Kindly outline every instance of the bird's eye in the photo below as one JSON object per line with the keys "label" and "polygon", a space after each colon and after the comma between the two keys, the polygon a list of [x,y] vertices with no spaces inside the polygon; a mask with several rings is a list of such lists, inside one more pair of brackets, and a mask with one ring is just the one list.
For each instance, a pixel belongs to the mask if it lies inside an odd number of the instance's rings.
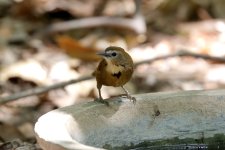
{"label": "bird's eye", "polygon": [[115,57],[117,54],[116,52],[113,52],[112,55],[113,56]]}

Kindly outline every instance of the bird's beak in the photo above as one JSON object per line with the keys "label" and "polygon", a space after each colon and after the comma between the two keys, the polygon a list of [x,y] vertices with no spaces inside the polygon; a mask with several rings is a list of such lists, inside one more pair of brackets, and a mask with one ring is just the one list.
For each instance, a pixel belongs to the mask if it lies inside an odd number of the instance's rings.
{"label": "bird's beak", "polygon": [[99,52],[96,54],[104,57],[109,57],[109,54],[105,53],[105,51],[100,51],[102,52]]}

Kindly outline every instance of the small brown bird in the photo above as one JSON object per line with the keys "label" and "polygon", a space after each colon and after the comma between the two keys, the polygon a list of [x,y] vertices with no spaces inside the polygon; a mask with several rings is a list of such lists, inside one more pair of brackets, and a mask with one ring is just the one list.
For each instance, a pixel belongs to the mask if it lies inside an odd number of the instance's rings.
{"label": "small brown bird", "polygon": [[96,78],[98,91],[99,93],[99,99],[96,100],[107,104],[109,103],[102,99],[101,90],[102,85],[108,86],[121,87],[122,87],[125,92],[127,97],[135,103],[136,99],[130,95],[126,89],[122,86],[125,84],[129,81],[132,75],[134,67],[133,65],[133,61],[131,57],[123,48],[114,46],[109,46],[111,47],[106,48],[104,52],[101,52],[97,54],[103,57],[97,68],[93,74]]}

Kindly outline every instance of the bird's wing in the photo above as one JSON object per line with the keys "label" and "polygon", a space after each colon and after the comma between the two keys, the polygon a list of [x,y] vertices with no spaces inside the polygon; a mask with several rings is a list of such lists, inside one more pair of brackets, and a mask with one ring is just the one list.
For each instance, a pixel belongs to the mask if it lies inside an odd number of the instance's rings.
{"label": "bird's wing", "polygon": [[99,64],[97,68],[92,74],[92,76],[97,76],[97,74],[98,74],[102,71],[100,69],[106,68],[105,67],[107,64],[105,60],[103,59]]}

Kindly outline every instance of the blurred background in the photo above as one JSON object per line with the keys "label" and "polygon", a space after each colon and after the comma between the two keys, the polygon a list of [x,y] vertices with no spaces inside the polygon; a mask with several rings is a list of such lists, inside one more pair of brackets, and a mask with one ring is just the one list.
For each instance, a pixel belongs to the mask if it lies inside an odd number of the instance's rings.
{"label": "blurred background", "polygon": [[[225,24],[224,20],[225,14],[225,0],[219,0],[135,0],[14,0],[0,0],[0,114],[0,149],[11,147],[22,147],[40,149],[34,137],[33,127],[38,117],[51,110],[70,105],[90,101],[98,97],[95,79],[86,80],[57,89],[48,91],[44,93],[18,99],[11,102],[1,103],[1,98],[23,91],[43,86],[48,86],[65,81],[91,75],[100,60],[95,54],[109,46],[120,46],[129,52],[135,63],[166,55],[173,54],[183,50],[203,55],[209,55],[215,57],[225,57]],[[136,68],[131,81],[125,87],[133,94],[168,91],[191,90],[216,89],[225,87],[225,65],[212,60],[190,57],[173,57],[166,59],[162,59],[139,65]],[[110,87],[103,87],[102,94],[104,98],[121,94],[123,89]]]}

